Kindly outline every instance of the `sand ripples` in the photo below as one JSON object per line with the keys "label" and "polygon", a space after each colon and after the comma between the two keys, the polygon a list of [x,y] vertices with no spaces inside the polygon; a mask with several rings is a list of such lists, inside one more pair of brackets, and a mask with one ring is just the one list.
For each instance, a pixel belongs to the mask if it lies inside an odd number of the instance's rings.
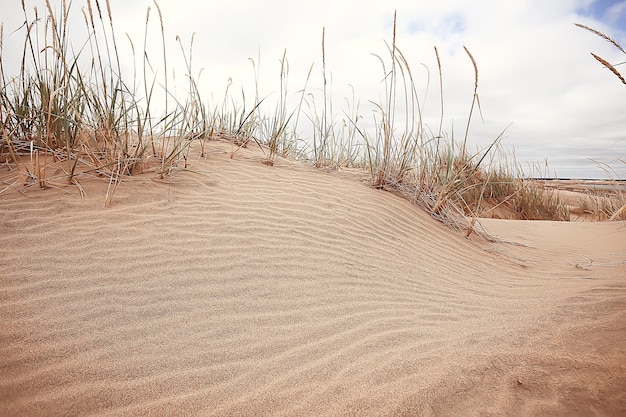
{"label": "sand ripples", "polygon": [[542,280],[536,269],[522,267],[506,257],[488,254],[436,223],[402,199],[297,165],[271,168],[258,163],[253,150],[242,150],[238,161],[222,157],[217,144],[207,164],[211,172],[191,178],[182,176],[174,184],[122,185],[113,208],[103,209],[97,196],[85,200],[50,192],[47,196],[2,198],[2,241],[0,313],[5,324],[0,333],[0,410],[3,415],[188,415],[195,414],[222,415],[377,414],[424,406],[415,396],[438,383],[469,358],[480,361],[491,353],[515,351],[515,339],[542,340],[547,335],[531,333],[537,322],[577,295],[582,307],[598,299],[624,300],[624,287],[614,283],[555,286],[553,280]]}

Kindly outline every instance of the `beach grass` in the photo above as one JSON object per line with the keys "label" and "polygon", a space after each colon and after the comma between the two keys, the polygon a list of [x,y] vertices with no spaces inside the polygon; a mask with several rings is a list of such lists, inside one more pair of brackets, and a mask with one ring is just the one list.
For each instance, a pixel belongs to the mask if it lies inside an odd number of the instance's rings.
{"label": "beach grass", "polygon": [[[435,217],[470,234],[477,217],[490,215],[503,206],[519,218],[567,220],[570,215],[556,193],[539,189],[525,178],[513,156],[505,154],[501,145],[503,131],[484,149],[470,149],[470,122],[480,108],[478,64],[468,48],[463,47],[476,77],[464,133],[460,139],[443,131],[444,107],[443,97],[444,81],[439,53],[435,46],[441,102],[439,127],[434,129],[425,124],[424,110],[408,60],[398,45],[395,14],[391,44],[387,45],[387,56],[377,56],[382,69],[384,94],[381,101],[370,101],[376,110],[374,130],[363,128],[359,99],[354,96],[346,98],[347,110],[338,118],[333,106],[332,85],[327,74],[325,30],[321,38],[322,85],[320,103],[312,92],[312,65],[303,87],[297,91],[295,103],[289,102],[289,63],[286,50],[280,60],[278,100],[273,104],[258,92],[258,64],[252,60],[256,83],[253,95],[242,90],[240,99],[234,97],[228,83],[221,102],[212,104],[202,96],[192,64],[194,37],[188,50],[177,37],[188,80],[188,95],[182,99],[176,97],[169,83],[164,17],[155,1],[162,56],[149,57],[151,7],[146,14],[141,64],[128,79],[123,73],[110,3],[94,0],[83,11],[85,29],[89,34],[85,45],[77,51],[70,44],[69,16],[73,11],[65,1],[60,12],[55,11],[48,1],[44,16],[33,15],[23,1],[25,41],[19,74],[6,74],[0,48],[0,107],[2,111],[0,149],[2,158],[17,169],[19,179],[0,188],[53,187],[63,182],[80,188],[83,178],[97,176],[109,181],[104,205],[111,205],[116,190],[125,179],[139,173],[152,173],[157,178],[166,178],[176,171],[189,169],[189,154],[195,146],[203,156],[206,141],[221,137],[230,138],[233,158],[240,148],[253,143],[265,152],[264,164],[273,165],[277,156],[293,157],[306,160],[318,168],[360,167],[369,172],[371,186],[395,192],[419,205]],[[310,124],[312,136],[304,139],[297,134],[302,123]],[[610,219],[624,207],[602,207]],[[158,59],[165,72],[159,76],[152,67]],[[164,110],[156,111],[156,100]],[[133,53],[136,45],[130,40]]]}
{"label": "beach grass", "polygon": [[[585,211],[591,213],[600,219],[605,218],[612,220],[626,220],[626,192],[620,187],[616,186],[614,192],[608,195],[607,194],[601,195],[594,194],[592,207],[587,206]],[[600,31],[583,24],[575,23],[576,26],[584,30],[592,33],[611,44],[615,48],[626,56],[626,51],[615,39]],[[609,62],[595,53],[591,52],[592,57],[615,75],[622,84],[626,85],[626,77],[615,67],[618,65],[626,64],[626,61],[614,65]],[[607,173],[608,177],[617,180],[614,170],[605,164],[597,163]],[[620,159],[621,163],[626,164],[626,160]]]}

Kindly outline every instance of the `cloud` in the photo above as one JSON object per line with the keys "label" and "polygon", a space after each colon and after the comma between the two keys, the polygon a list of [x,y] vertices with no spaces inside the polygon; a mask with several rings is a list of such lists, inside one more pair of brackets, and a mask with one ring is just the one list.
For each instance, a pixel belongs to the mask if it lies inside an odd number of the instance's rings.
{"label": "cloud", "polygon": [[595,0],[581,9],[581,13],[596,20],[605,22],[610,25],[618,28],[623,31],[626,30],[626,1],[604,0]]}
{"label": "cloud", "polygon": [[612,25],[618,26],[622,30],[626,30],[626,1],[621,1],[613,4],[608,8],[604,16],[607,21]]}

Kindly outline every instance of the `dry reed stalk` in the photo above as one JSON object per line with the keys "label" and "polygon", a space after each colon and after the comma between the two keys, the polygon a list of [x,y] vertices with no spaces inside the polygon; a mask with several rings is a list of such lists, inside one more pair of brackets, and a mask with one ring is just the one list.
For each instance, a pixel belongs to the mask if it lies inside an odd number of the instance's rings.
{"label": "dry reed stalk", "polygon": [[623,84],[626,84],[626,80],[613,65],[599,56],[593,53],[591,53],[592,56],[612,72],[620,79]]}
{"label": "dry reed stalk", "polygon": [[478,71],[477,64],[473,56],[469,50],[466,46],[463,46],[463,47],[470,59],[472,63],[474,69],[475,75],[475,79],[474,94],[478,93],[477,92],[478,84]]}
{"label": "dry reed stalk", "polygon": [[110,1],[108,0],[106,0],[106,4],[108,15],[108,16],[111,23],[113,21],[111,9],[110,5]]}
{"label": "dry reed stalk", "polygon": [[474,107],[476,103],[480,112],[480,102],[479,97],[477,92],[478,86],[478,70],[476,62],[473,56],[467,47],[463,46],[464,49],[471,61],[474,69],[475,77],[475,82],[472,102],[468,118],[467,123],[463,145],[462,151],[462,155],[465,156],[465,149],[467,140]]}
{"label": "dry reed stalk", "polygon": [[626,52],[619,43],[607,35],[602,32],[601,32],[583,24],[575,23],[575,26],[591,32],[604,39],[614,45],[617,49],[626,54]]}
{"label": "dry reed stalk", "polygon": [[[435,46],[434,48],[437,64],[439,78],[440,96],[441,114],[439,128],[437,138],[441,138],[442,134],[443,119],[444,113],[443,85],[442,67],[437,47]],[[477,73],[477,66],[476,68],[476,75]],[[477,77],[476,80],[477,83]]]}
{"label": "dry reed stalk", "polygon": [[621,218],[626,218],[626,204],[624,204],[621,208],[616,211],[610,216],[609,220],[614,221],[612,220],[617,220]]}
{"label": "dry reed stalk", "polygon": [[328,138],[328,122],[327,83],[326,70],[325,47],[325,27],[322,27],[322,34],[321,46],[322,50],[322,65],[323,87],[323,96],[324,104],[322,118],[320,128],[320,146],[317,157],[316,163],[316,167],[321,168],[325,157]]}

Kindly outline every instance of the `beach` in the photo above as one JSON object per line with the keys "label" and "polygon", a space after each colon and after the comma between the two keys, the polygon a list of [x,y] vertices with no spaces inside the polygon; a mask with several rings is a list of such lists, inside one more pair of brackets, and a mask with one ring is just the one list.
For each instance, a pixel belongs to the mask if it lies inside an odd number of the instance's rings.
{"label": "beach", "polygon": [[626,224],[622,222],[565,222],[480,219],[480,225],[494,240],[474,234],[468,238],[440,223],[424,211],[392,193],[370,187],[339,170],[318,170],[305,163],[277,157],[272,167],[262,163],[265,155],[256,145],[233,152],[231,143],[207,142],[204,157],[196,157],[188,170],[159,180],[149,173],[128,178],[116,191],[110,207],[103,207],[108,178],[79,178],[83,197],[75,186],[44,189],[8,190],[0,195],[0,341],[0,416],[92,415],[97,416],[387,416],[626,416]]}

